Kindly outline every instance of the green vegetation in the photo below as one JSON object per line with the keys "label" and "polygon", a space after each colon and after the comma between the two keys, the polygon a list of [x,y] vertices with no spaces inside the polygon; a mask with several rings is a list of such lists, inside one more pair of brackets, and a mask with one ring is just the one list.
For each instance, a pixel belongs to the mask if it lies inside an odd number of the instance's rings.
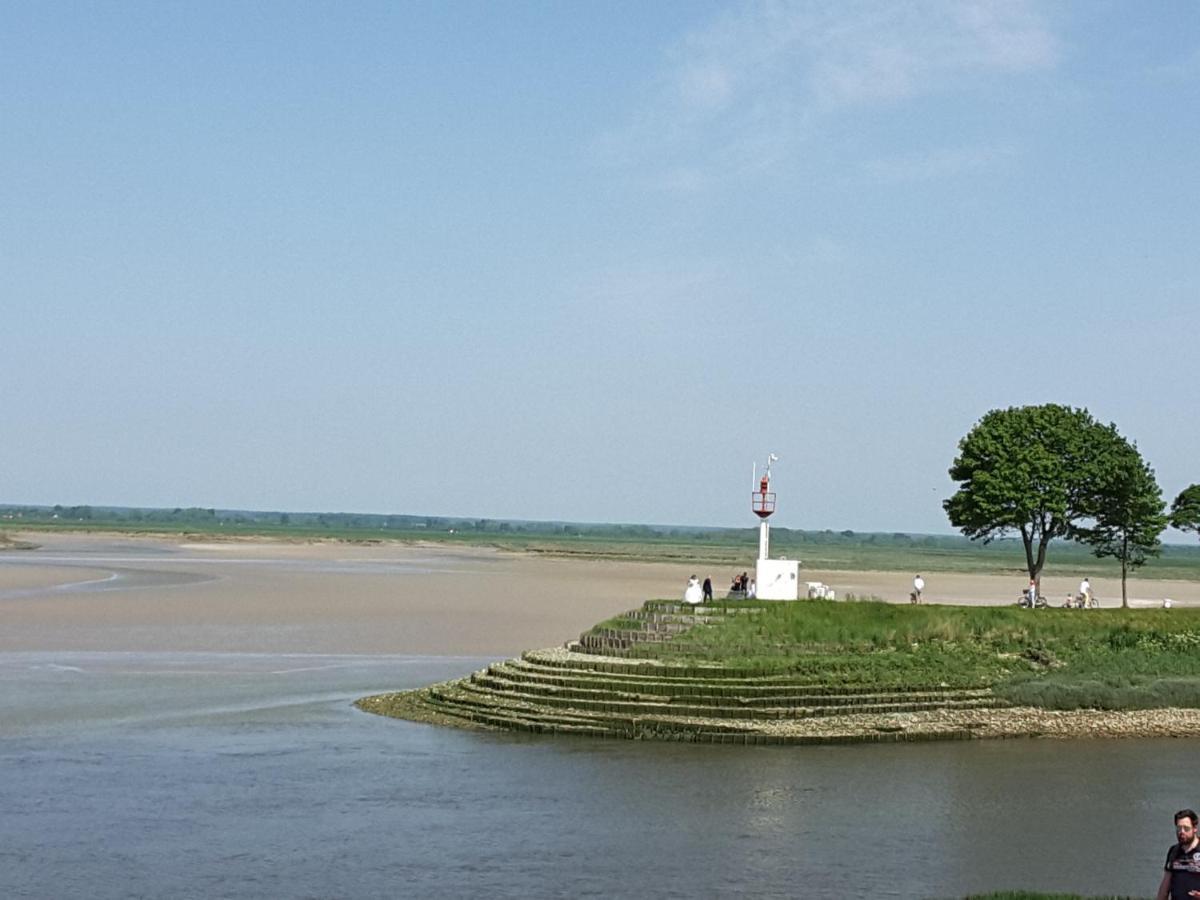
{"label": "green vegetation", "polygon": [[1200,484],[1192,484],[1183,490],[1175,499],[1172,504],[1170,514],[1171,525],[1179,530],[1188,531],[1200,534]]}
{"label": "green vegetation", "polygon": [[714,617],[713,623],[697,626],[672,642],[638,648],[638,653],[672,662],[708,662],[753,672],[784,672],[827,684],[908,687],[943,685],[956,689],[987,687],[1013,704],[1055,709],[1134,709],[1179,707],[1200,708],[1200,610],[1028,610],[1009,607],[905,606],[872,602],[838,603],[823,601],[780,603],[743,601],[728,605],[758,610],[752,615]]}
{"label": "green vegetation", "polygon": [[1110,425],[1099,425],[1086,410],[1050,404],[989,411],[962,440],[949,476],[961,486],[943,505],[952,524],[969,537],[986,543],[1012,532],[1021,536],[1028,576],[1039,583],[1050,544],[1055,539],[1074,539],[1092,546],[1096,555],[1120,560],[1124,606],[1126,573],[1159,552],[1159,536],[1166,526],[1161,490],[1137,450]]}
{"label": "green vegetation", "polygon": [[1091,547],[1098,557],[1111,557],[1119,561],[1121,568],[1122,606],[1128,607],[1127,582],[1128,570],[1140,568],[1151,557],[1158,556],[1161,551],[1160,535],[1168,523],[1161,492],[1153,472],[1133,446],[1126,443],[1117,447],[1101,481],[1094,492],[1088,512],[1093,519],[1090,525],[1079,529],[1079,539]]}

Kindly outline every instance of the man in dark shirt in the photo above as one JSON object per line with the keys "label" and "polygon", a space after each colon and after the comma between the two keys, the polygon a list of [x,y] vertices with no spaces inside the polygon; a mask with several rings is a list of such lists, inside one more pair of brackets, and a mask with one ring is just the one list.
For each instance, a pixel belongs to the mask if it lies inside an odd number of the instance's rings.
{"label": "man in dark shirt", "polygon": [[1197,813],[1190,809],[1184,809],[1176,813],[1174,819],[1178,843],[1169,849],[1164,869],[1164,875],[1157,892],[1157,900],[1183,900],[1187,898],[1200,898],[1200,837],[1197,833]]}

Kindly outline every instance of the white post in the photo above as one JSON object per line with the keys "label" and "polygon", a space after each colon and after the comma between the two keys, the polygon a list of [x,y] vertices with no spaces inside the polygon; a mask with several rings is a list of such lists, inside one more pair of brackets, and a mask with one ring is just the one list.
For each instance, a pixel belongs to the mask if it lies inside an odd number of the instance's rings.
{"label": "white post", "polygon": [[760,533],[759,552],[758,559],[764,560],[769,558],[769,523],[764,520],[760,524]]}

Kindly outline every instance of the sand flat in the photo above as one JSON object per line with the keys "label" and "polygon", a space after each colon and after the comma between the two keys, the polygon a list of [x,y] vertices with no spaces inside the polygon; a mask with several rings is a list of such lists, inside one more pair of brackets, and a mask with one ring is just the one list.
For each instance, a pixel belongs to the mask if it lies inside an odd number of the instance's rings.
{"label": "sand flat", "polygon": [[[44,565],[0,565],[0,598],[35,591],[65,588],[69,585],[83,581],[100,580],[107,576],[106,569],[87,569],[72,567],[59,567]],[[0,557],[0,564],[4,559]]]}
{"label": "sand flat", "polygon": [[[87,534],[38,534],[39,550],[0,553],[0,651],[163,651],[510,656],[525,649],[559,645],[599,621],[638,606],[646,599],[680,597],[688,575],[711,576],[720,597],[734,572],[699,565],[564,559],[462,546],[244,540],[226,542]],[[1008,576],[925,573],[927,602],[998,604],[1013,603],[1023,584]],[[802,578],[831,584],[842,598],[849,593],[905,603],[912,583],[908,572],[802,571]],[[1137,605],[1158,606],[1166,595],[1180,605],[1200,605],[1200,582],[1131,581]],[[1079,579],[1046,578],[1043,591],[1056,606]],[[1097,593],[1110,607],[1119,604],[1120,582],[1093,578]]]}
{"label": "sand flat", "polygon": [[[0,602],[0,651],[70,650],[467,655],[513,655],[528,647],[561,644],[596,622],[657,596],[668,594],[689,575],[676,565],[563,561],[473,548],[325,542],[306,544],[265,541],[198,544],[169,539],[50,534],[37,536],[40,550],[0,555],[0,594],[13,587],[28,591],[19,602]],[[121,572],[121,579],[92,590],[62,590],[63,583],[106,578],[106,572]],[[200,580],[171,584],[185,575]]]}

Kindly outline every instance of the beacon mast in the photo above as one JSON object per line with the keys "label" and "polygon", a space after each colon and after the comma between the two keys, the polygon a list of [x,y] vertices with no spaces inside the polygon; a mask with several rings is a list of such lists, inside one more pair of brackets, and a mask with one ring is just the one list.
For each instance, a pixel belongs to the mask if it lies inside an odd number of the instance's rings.
{"label": "beacon mast", "polygon": [[752,494],[752,510],[760,519],[760,535],[758,560],[769,559],[769,523],[767,519],[774,513],[776,494],[769,490],[771,464],[779,459],[772,452],[768,457],[764,474],[759,482],[758,490]]}
{"label": "beacon mast", "polygon": [[759,552],[756,567],[756,597],[767,600],[798,600],[799,572],[799,562],[794,560],[771,560],[769,554],[770,526],[767,520],[775,512],[776,494],[770,489],[771,465],[779,458],[771,452],[768,456],[763,476],[758,481],[757,488],[752,494],[752,511],[760,518]]}

